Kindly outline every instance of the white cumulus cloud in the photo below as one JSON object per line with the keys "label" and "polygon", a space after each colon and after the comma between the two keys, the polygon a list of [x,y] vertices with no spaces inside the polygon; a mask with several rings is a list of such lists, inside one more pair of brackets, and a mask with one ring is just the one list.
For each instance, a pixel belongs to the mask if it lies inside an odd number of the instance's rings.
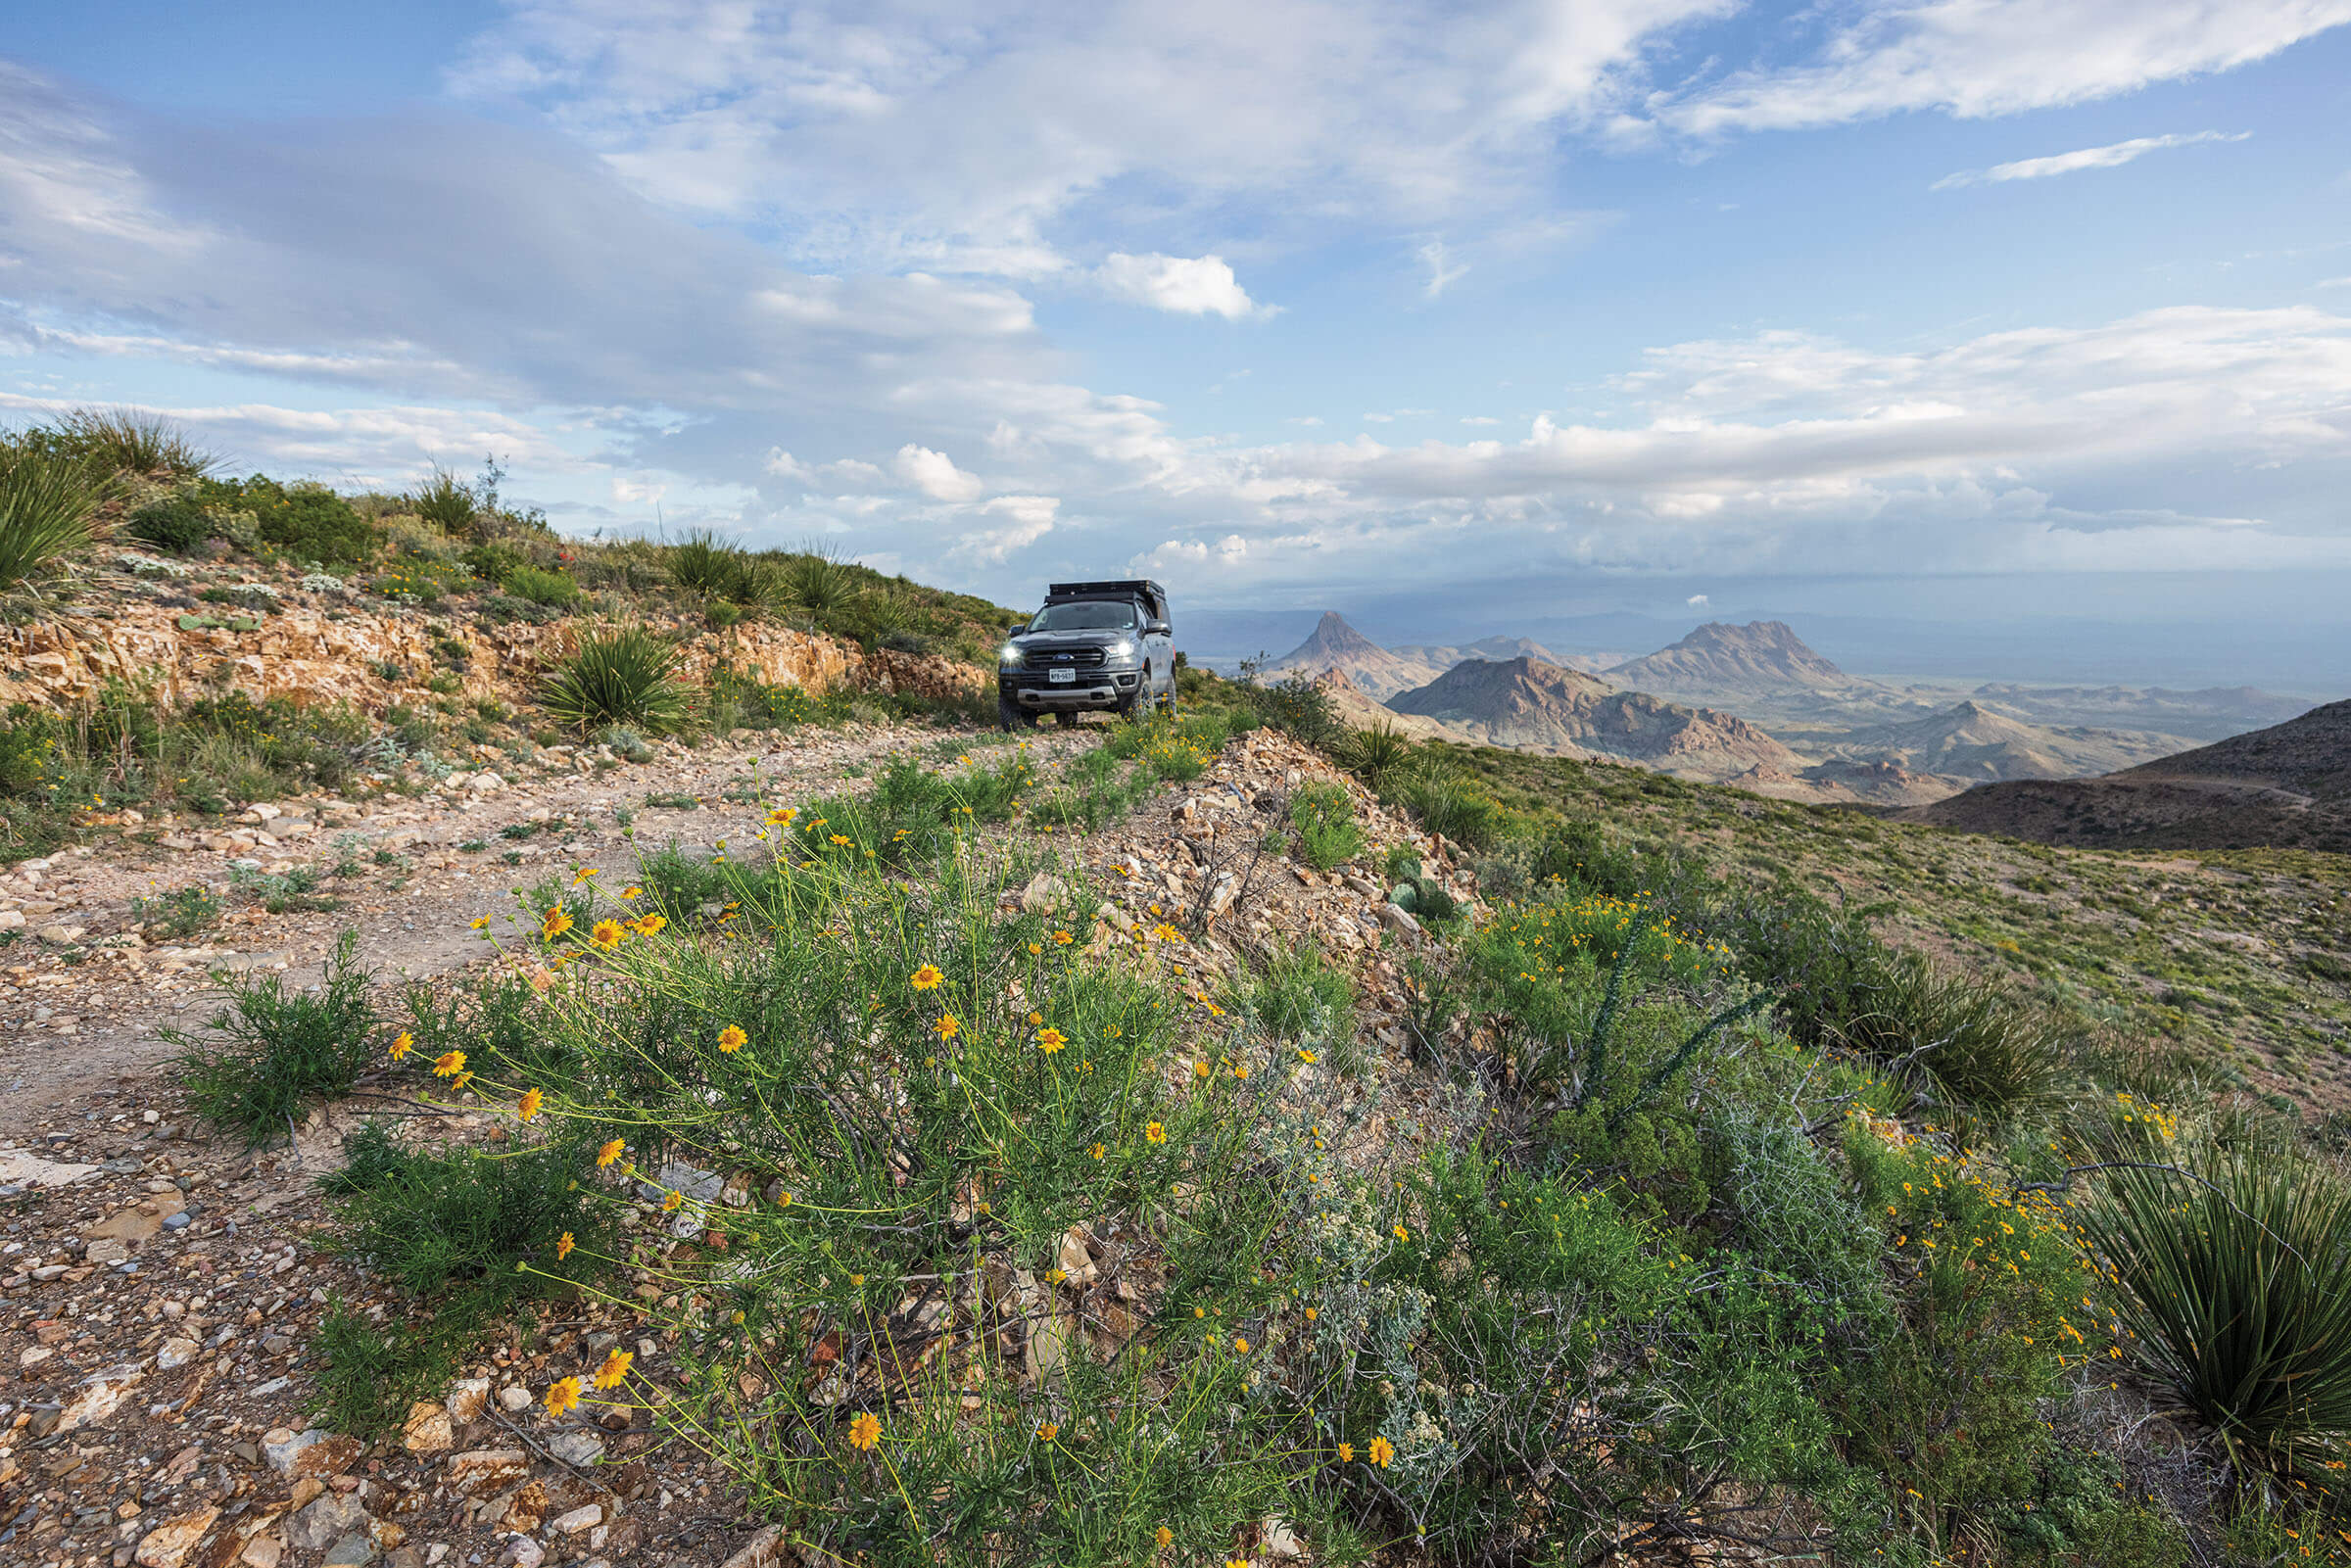
{"label": "white cumulus cloud", "polygon": [[892,471],[898,479],[936,501],[961,502],[976,499],[985,487],[978,476],[958,468],[946,454],[909,442],[899,449],[892,463]]}
{"label": "white cumulus cloud", "polygon": [[1098,285],[1114,298],[1176,313],[1213,314],[1235,320],[1273,314],[1276,309],[1253,303],[1228,263],[1214,254],[1191,259],[1158,254],[1134,255],[1113,252],[1093,274]]}

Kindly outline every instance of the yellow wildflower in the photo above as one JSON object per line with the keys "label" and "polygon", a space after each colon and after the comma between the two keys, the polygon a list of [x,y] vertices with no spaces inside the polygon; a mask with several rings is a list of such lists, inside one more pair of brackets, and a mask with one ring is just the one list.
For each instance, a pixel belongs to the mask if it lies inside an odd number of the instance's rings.
{"label": "yellow wildflower", "polygon": [[732,1054],[740,1050],[746,1041],[747,1037],[744,1031],[738,1026],[731,1024],[721,1029],[718,1038],[718,1046],[722,1053]]}
{"label": "yellow wildflower", "polygon": [[915,990],[927,990],[936,988],[941,984],[944,977],[942,972],[933,965],[926,963],[918,968],[910,977],[909,983]]}
{"label": "yellow wildflower", "polygon": [[861,1451],[871,1450],[878,1443],[881,1435],[881,1425],[878,1415],[871,1411],[862,1412],[850,1422],[848,1439],[852,1447]]}
{"label": "yellow wildflower", "polygon": [[402,1031],[391,1044],[389,1050],[390,1058],[396,1062],[403,1060],[411,1050],[414,1044],[412,1035],[407,1031]]}
{"label": "yellow wildflower", "polygon": [[462,1050],[452,1050],[436,1059],[432,1069],[435,1075],[447,1077],[455,1076],[465,1070],[466,1055]]}
{"label": "yellow wildflower", "polygon": [[684,1201],[682,1192],[674,1189],[666,1193],[660,1206],[663,1212],[674,1212],[681,1207]]}
{"label": "yellow wildflower", "polygon": [[532,1121],[543,1108],[544,1098],[542,1091],[536,1087],[531,1087],[521,1096],[516,1108],[519,1119],[526,1123]]}
{"label": "yellow wildflower", "polygon": [[1155,1120],[1148,1123],[1145,1132],[1147,1141],[1153,1144],[1165,1144],[1167,1140],[1167,1131],[1161,1122]]}
{"label": "yellow wildflower", "polygon": [[960,1024],[955,1015],[949,1013],[941,1016],[932,1028],[943,1040],[956,1038],[960,1031]]}
{"label": "yellow wildflower", "polygon": [[607,918],[598,922],[593,928],[590,939],[593,946],[605,951],[615,949],[623,938],[623,927],[619,922]]}
{"label": "yellow wildflower", "polygon": [[624,1140],[615,1138],[600,1146],[596,1164],[600,1169],[608,1166],[621,1158],[625,1147]]}
{"label": "yellow wildflower", "polygon": [[576,1242],[572,1232],[564,1231],[558,1238],[555,1251],[558,1262],[567,1258],[576,1248]]}
{"label": "yellow wildflower", "polygon": [[573,927],[574,922],[568,912],[559,906],[548,910],[543,917],[543,940],[552,941]]}
{"label": "yellow wildflower", "polygon": [[1377,1466],[1384,1468],[1388,1467],[1396,1451],[1392,1443],[1383,1436],[1372,1438],[1367,1449],[1367,1456],[1370,1462]]}
{"label": "yellow wildflower", "polygon": [[1060,1426],[1056,1423],[1048,1421],[1040,1424],[1036,1430],[1036,1435],[1039,1441],[1049,1444],[1056,1440]]}
{"label": "yellow wildflower", "polygon": [[582,1382],[577,1376],[568,1376],[557,1381],[548,1389],[545,1399],[546,1408],[551,1415],[559,1416],[578,1407],[581,1402]]}
{"label": "yellow wildflower", "polygon": [[1035,1036],[1039,1049],[1048,1055],[1059,1052],[1067,1045],[1067,1037],[1056,1028],[1047,1027],[1039,1030]]}
{"label": "yellow wildflower", "polygon": [[614,1389],[627,1377],[635,1353],[615,1348],[608,1353],[607,1356],[593,1378],[594,1386],[600,1391]]}

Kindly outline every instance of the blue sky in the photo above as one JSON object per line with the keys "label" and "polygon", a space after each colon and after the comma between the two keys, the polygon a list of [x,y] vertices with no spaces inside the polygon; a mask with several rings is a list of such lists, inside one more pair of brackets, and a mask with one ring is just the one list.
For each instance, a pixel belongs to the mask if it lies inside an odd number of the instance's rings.
{"label": "blue sky", "polygon": [[2351,671],[2351,0],[1564,1],[1444,7],[1307,0],[963,7],[532,0],[518,4],[203,7],[103,0],[14,20],[0,46],[0,420],[92,400],[170,410],[243,466],[388,488],[501,452],[521,495],[576,530],[712,527],[769,544],[822,536],[881,566],[1022,602],[1047,575],[1145,570],[1219,612],[1350,609],[1401,640],[1451,638],[1618,612],[1673,621],[1787,612],[1865,666],[1919,668],[2013,620],[2054,677],[2255,679],[2328,695]]}

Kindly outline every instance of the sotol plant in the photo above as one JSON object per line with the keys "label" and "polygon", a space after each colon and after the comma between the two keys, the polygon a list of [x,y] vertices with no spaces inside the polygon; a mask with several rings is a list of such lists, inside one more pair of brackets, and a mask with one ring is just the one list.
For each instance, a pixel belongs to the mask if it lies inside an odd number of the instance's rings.
{"label": "sotol plant", "polygon": [[92,462],[36,442],[23,441],[0,445],[0,593],[29,586],[50,573],[68,555],[94,541],[94,510],[105,498],[111,483]]}
{"label": "sotol plant", "polygon": [[688,691],[678,672],[678,648],[642,626],[617,628],[589,638],[547,675],[541,701],[552,717],[582,732],[617,723],[655,732],[678,728],[688,716]]}

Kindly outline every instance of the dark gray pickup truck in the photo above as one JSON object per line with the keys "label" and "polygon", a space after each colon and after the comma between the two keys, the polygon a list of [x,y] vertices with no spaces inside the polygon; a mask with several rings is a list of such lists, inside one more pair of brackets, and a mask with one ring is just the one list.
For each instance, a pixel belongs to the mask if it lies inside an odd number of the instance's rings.
{"label": "dark gray pickup truck", "polygon": [[1173,713],[1176,702],[1174,643],[1166,591],[1154,581],[1128,580],[1050,585],[1044,605],[1030,621],[1012,628],[998,660],[999,718],[1006,729],[1033,725],[1040,714],[1051,713],[1063,727],[1074,727],[1083,711],[1102,710],[1126,716],[1158,703]]}

